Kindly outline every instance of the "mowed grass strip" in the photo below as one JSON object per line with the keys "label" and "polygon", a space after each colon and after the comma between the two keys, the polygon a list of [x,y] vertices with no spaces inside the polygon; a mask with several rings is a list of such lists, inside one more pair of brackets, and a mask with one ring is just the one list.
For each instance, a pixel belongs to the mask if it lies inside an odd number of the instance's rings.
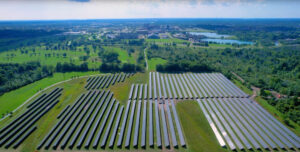
{"label": "mowed grass strip", "polygon": [[176,107],[181,124],[183,128],[184,135],[187,143],[187,151],[198,152],[213,152],[228,151],[228,150],[221,148],[218,143],[216,138],[207,121],[204,115],[196,101],[186,101],[182,102],[177,102]]}

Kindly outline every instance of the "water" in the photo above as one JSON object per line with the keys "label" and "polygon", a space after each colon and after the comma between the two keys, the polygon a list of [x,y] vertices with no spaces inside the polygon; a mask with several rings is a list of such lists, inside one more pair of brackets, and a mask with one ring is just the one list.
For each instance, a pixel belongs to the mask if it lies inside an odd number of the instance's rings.
{"label": "water", "polygon": [[205,36],[209,38],[227,38],[231,36],[232,35],[223,35],[211,32],[188,32],[192,35],[201,35]]}
{"label": "water", "polygon": [[223,35],[211,32],[189,32],[190,34],[195,35],[202,35],[207,37],[209,38],[201,39],[202,41],[218,43],[223,44],[237,44],[241,45],[243,44],[247,45],[251,45],[254,43],[252,42],[238,40],[228,39],[222,39],[225,38],[231,37],[231,35]]}
{"label": "water", "polygon": [[253,43],[254,42],[244,41],[237,40],[223,39],[212,39],[206,38],[208,39],[202,39],[202,41],[211,42],[223,44],[236,44],[243,45],[241,44],[252,45]]}

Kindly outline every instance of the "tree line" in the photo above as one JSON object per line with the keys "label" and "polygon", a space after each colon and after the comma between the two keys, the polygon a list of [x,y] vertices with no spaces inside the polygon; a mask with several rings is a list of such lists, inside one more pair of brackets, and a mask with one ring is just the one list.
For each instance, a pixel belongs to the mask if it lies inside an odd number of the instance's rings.
{"label": "tree line", "polygon": [[0,95],[3,95],[2,94],[26,85],[41,79],[52,75],[53,73],[53,67],[49,66],[43,66],[38,62],[27,62],[29,63],[24,63],[20,64],[16,63],[10,63],[0,64]]}

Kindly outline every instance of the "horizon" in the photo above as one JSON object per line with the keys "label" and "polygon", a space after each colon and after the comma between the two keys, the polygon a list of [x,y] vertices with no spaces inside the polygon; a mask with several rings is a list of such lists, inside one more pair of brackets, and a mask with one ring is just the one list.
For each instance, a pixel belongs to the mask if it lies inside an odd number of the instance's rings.
{"label": "horizon", "polygon": [[288,0],[284,1],[276,0],[231,0],[227,1],[223,0],[185,0],[181,1],[175,0],[146,0],[142,1],[132,0],[121,1],[121,0],[110,2],[112,1],[100,0],[63,0],[59,1],[55,0],[46,0],[42,1],[32,0],[2,0],[0,3],[0,21],[47,20],[86,20],[109,19],[143,19],[176,18],[206,18],[221,19],[225,18],[242,19],[264,19],[268,18],[275,19],[280,19],[291,18],[296,19],[300,18],[300,13],[297,6],[300,6],[300,1],[294,0]]}
{"label": "horizon", "polygon": [[104,18],[86,19],[41,19],[23,20],[0,20],[0,22],[21,22],[42,21],[40,22],[47,21],[99,21],[104,20],[102,21],[109,20],[170,20],[174,19],[187,20],[229,20],[227,19],[232,20],[300,20],[300,16],[299,18],[179,18],[173,17],[175,18]]}

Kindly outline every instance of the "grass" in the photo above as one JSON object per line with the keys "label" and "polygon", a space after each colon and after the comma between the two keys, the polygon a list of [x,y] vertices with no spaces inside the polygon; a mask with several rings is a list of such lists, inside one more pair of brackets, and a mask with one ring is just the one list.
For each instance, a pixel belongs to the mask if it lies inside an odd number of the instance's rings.
{"label": "grass", "polygon": [[128,63],[135,64],[136,62],[135,57],[133,56],[129,56],[129,53],[128,55],[127,51],[117,47],[104,47],[106,51],[107,50],[114,51],[118,53],[119,55],[118,59],[123,63]]}
{"label": "grass", "polygon": [[187,144],[188,147],[187,151],[196,152],[205,152],[203,151],[213,152],[228,151],[225,149],[221,148],[217,141],[217,140],[206,119],[199,106],[196,101],[186,101],[182,102],[177,102],[176,107],[180,121],[182,125],[184,134]]}
{"label": "grass", "polygon": [[239,88],[243,91],[249,95],[252,95],[253,94],[252,90],[251,90],[245,86],[239,81],[234,79],[235,80],[231,80],[237,87],[238,85],[238,89]]}
{"label": "grass", "polygon": [[148,60],[149,71],[156,71],[156,65],[159,64],[164,64],[168,61],[161,58],[152,58]]}
{"label": "grass", "polygon": [[110,87],[112,92],[114,92],[114,96],[122,105],[126,105],[127,104],[128,96],[130,89],[132,84],[136,84],[136,83],[140,84],[144,84],[148,82],[148,73],[137,73],[135,74],[129,78],[126,78],[124,82],[121,82],[114,85]]}
{"label": "grass", "polygon": [[[48,65],[55,66],[59,62],[63,63],[64,62],[71,62],[77,65],[81,64],[86,61],[84,61],[80,60],[79,56],[83,56],[87,55],[86,52],[77,50],[76,51],[64,50],[46,50],[45,47],[36,47],[34,48],[30,47],[26,47],[25,50],[29,50],[28,53],[21,53],[21,50],[11,50],[6,52],[0,53],[0,63],[21,63],[33,61],[38,61],[43,65]],[[90,57],[86,62],[88,62],[89,68],[93,68],[98,67],[102,64],[96,52],[92,51],[91,50]],[[31,50],[35,49],[35,51]],[[64,54],[66,54],[65,58]]]}
{"label": "grass", "polygon": [[27,85],[18,89],[11,91],[0,96],[0,113],[1,115],[5,113],[13,111],[15,109],[22,104],[29,98],[42,89],[43,89],[55,83],[65,80],[69,79],[75,76],[82,76],[87,75],[96,74],[96,72],[71,72],[69,73],[54,73],[54,75],[35,82]]}

